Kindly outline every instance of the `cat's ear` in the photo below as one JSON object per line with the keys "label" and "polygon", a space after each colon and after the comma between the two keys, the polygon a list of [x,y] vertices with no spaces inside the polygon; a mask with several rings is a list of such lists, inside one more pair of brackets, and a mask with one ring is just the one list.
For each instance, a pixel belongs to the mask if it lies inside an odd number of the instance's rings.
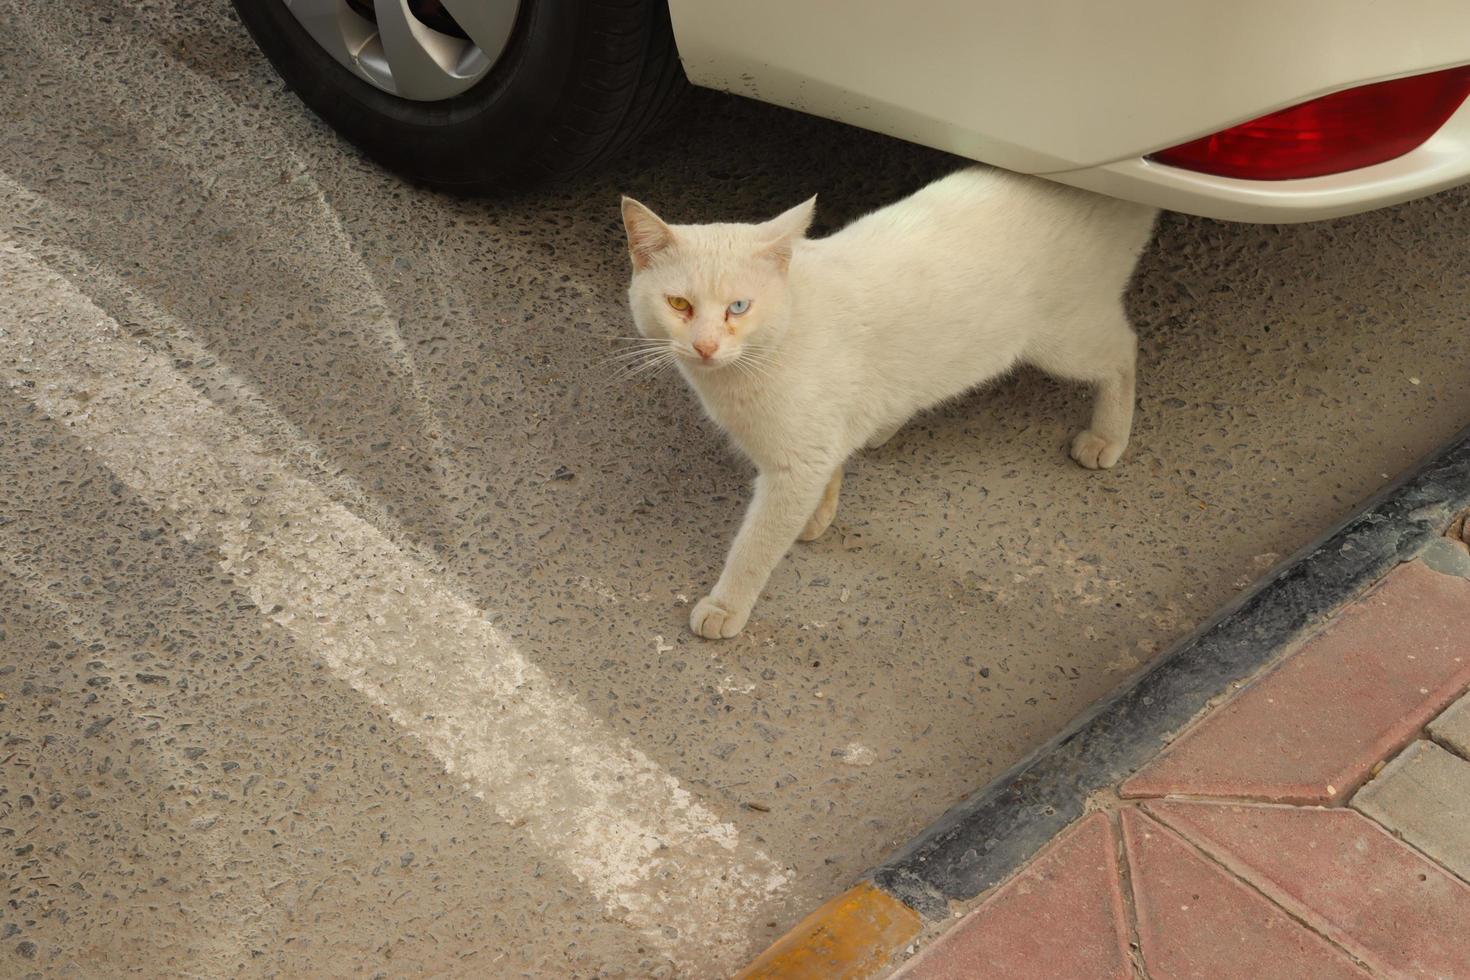
{"label": "cat's ear", "polygon": [[622,196],[621,209],[631,259],[635,269],[646,269],[657,254],[671,247],[674,243],[674,234],[671,228],[647,207],[630,197]]}
{"label": "cat's ear", "polygon": [[814,217],[816,195],[759,226],[767,242],[761,252],[772,259],[784,270],[788,267],[795,243],[804,237]]}

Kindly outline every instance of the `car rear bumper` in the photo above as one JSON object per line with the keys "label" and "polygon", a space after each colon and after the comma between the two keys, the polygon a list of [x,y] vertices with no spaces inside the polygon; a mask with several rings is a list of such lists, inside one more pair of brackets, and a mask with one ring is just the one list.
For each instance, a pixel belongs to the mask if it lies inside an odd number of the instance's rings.
{"label": "car rear bumper", "polygon": [[1470,100],[1466,101],[1434,136],[1409,153],[1377,165],[1325,176],[1291,180],[1248,180],[1198,173],[1133,156],[1106,165],[1041,174],[1063,183],[1172,210],[1232,221],[1286,223],[1332,218],[1402,202],[1470,181]]}

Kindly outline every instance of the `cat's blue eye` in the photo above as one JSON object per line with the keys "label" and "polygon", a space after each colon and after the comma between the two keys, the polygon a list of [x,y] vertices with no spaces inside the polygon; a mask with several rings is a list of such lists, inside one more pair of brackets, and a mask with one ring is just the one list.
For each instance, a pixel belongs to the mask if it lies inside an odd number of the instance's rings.
{"label": "cat's blue eye", "polygon": [[726,309],[729,314],[737,316],[743,314],[749,309],[751,304],[749,300],[742,299],[731,303]]}

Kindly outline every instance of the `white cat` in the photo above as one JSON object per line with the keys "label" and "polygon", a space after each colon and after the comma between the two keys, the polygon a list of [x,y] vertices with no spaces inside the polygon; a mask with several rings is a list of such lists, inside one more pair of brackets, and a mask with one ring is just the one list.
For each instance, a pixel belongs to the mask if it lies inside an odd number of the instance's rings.
{"label": "white cat", "polygon": [[763,224],[668,225],[639,202],[623,197],[622,212],[634,269],[629,294],[644,365],[674,361],[709,415],[758,467],[754,496],[716,586],[692,608],[691,629],[704,638],[732,638],[743,628],[770,574],[796,538],[812,541],[828,529],[836,510],[844,462],[858,447],[882,445],[913,415],[1028,363],[1062,378],[1091,383],[1096,389],[1091,425],[1073,438],[1070,455],[1085,468],[1112,467],[1127,446],[1133,410],[1136,341],[1122,307],[1122,295],[1155,221],[1156,210],[1001,171],[970,169],[946,177],[824,239],[806,240],[815,197]]}

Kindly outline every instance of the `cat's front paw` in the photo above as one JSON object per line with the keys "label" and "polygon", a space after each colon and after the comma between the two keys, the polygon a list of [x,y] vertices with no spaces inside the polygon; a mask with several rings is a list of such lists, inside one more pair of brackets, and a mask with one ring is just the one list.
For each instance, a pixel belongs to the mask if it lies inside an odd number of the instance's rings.
{"label": "cat's front paw", "polygon": [[1126,441],[1111,441],[1089,429],[1078,433],[1072,441],[1070,455],[1080,465],[1089,469],[1110,468],[1116,464],[1126,447]]}
{"label": "cat's front paw", "polygon": [[693,632],[702,637],[709,639],[720,639],[733,637],[741,631],[748,620],[749,610],[737,612],[716,601],[712,597],[706,596],[698,601],[691,612],[690,625]]}

